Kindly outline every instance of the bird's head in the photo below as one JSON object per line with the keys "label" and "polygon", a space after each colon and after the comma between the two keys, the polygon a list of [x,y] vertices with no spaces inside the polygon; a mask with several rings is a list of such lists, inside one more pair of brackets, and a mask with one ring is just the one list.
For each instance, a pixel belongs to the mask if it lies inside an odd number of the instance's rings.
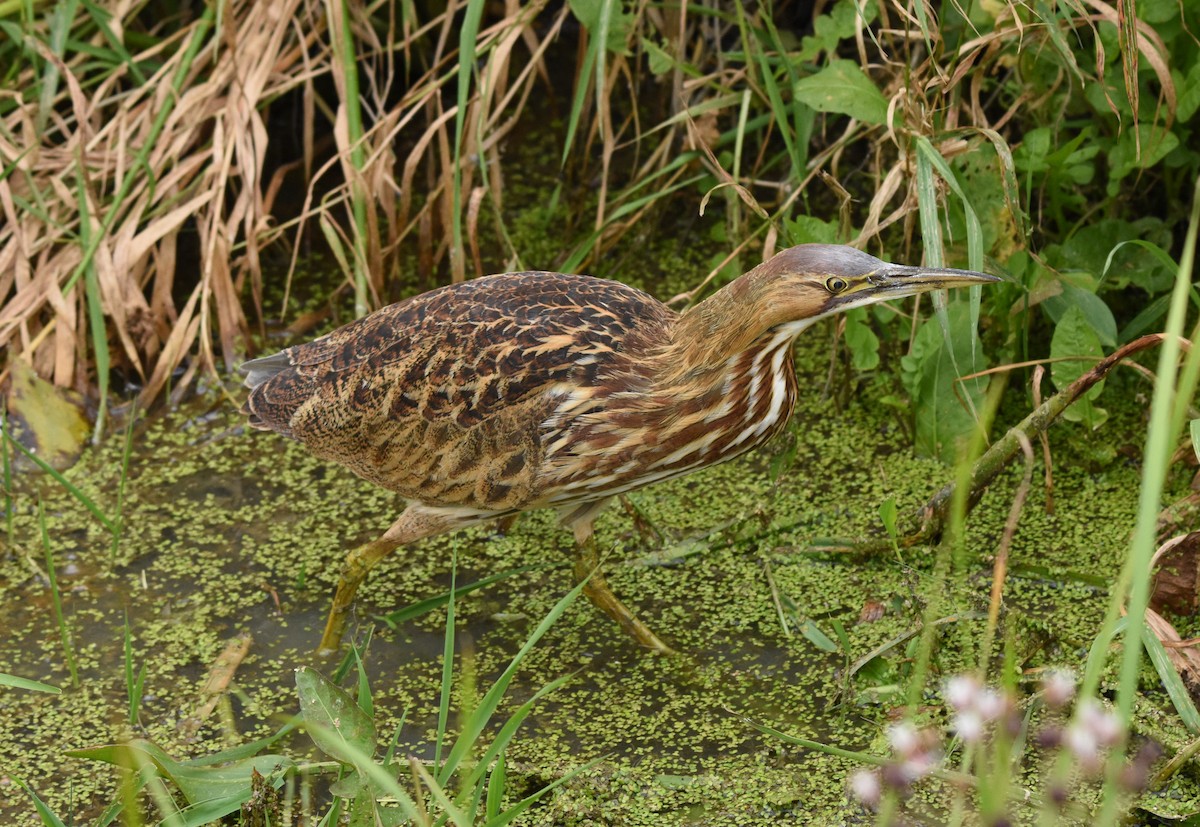
{"label": "bird's head", "polygon": [[869,254],[847,246],[819,244],[803,244],[784,250],[743,277],[746,289],[754,294],[752,300],[770,317],[768,327],[791,322],[810,324],[818,319],[843,311],[886,300],[905,297],[941,288],[959,287],[999,281],[997,277],[973,271],[889,264]]}
{"label": "bird's head", "polygon": [[882,301],[939,289],[1000,281],[996,277],[973,271],[889,264],[862,251],[839,245],[803,244],[782,251],[683,313],[673,333],[674,348],[691,355],[679,361],[683,366],[699,363],[715,368],[731,355],[743,351],[763,335],[792,337],[815,322],[832,314]]}

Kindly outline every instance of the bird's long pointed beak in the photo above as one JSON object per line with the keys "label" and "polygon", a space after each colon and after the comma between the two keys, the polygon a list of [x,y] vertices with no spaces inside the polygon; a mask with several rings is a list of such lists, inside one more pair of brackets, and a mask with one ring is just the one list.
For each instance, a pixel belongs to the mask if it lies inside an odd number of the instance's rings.
{"label": "bird's long pointed beak", "polygon": [[910,295],[935,289],[959,287],[1001,281],[998,277],[975,271],[946,268],[931,268],[905,265],[887,264],[868,277],[867,282],[871,287],[881,293],[900,295]]}

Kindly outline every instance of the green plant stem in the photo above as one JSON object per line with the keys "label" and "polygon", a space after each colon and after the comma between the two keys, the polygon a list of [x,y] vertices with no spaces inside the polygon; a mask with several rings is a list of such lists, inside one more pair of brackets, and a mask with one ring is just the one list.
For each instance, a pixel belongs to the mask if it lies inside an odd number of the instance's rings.
{"label": "green plant stem", "polygon": [[452,547],[452,557],[451,580],[446,606],[447,613],[444,637],[442,679],[434,757],[434,772],[440,771],[442,750],[447,731],[450,707],[452,699],[453,671],[453,663],[455,647],[455,602],[457,567],[457,542]]}
{"label": "green plant stem", "polygon": [[353,271],[355,294],[355,312],[358,317],[366,315],[370,308],[370,301],[367,276],[368,262],[367,240],[369,236],[368,205],[361,177],[365,166],[366,155],[363,143],[363,123],[355,45],[351,24],[349,3],[339,2],[341,22],[336,51],[342,70],[344,81],[343,105],[346,112],[350,162],[355,174],[351,186],[352,211],[355,227],[353,248],[355,252]]}
{"label": "green plant stem", "polygon": [[113,521],[115,529],[112,533],[112,539],[109,564],[111,570],[115,563],[124,527],[124,517],[123,513],[125,493],[132,447],[133,432],[137,417],[137,407],[136,402],[130,409],[123,443],[122,454],[121,472],[118,484],[116,514]]}
{"label": "green plant stem", "polygon": [[7,546],[10,551],[13,547],[14,535],[14,514],[15,500],[13,496],[13,485],[11,463],[9,451],[9,434],[6,407],[0,404],[0,461],[2,465]]}
{"label": "green plant stem", "polygon": [[[1106,626],[1115,623],[1123,603],[1132,622],[1126,625],[1116,710],[1126,728],[1130,724],[1142,657],[1143,618],[1149,603],[1151,578],[1150,561],[1155,549],[1157,519],[1171,455],[1178,435],[1173,425],[1182,425],[1182,419],[1174,416],[1177,373],[1200,218],[1200,186],[1197,186],[1187,233],[1177,273],[1156,373],[1156,381],[1150,407],[1150,421],[1144,454],[1143,477],[1139,495],[1138,514],[1128,556],[1121,575],[1121,585],[1129,589],[1126,603],[1124,587],[1114,590],[1106,616]],[[1106,785],[1103,805],[1098,823],[1102,825],[1116,823],[1119,789],[1113,778],[1124,758],[1125,748],[1121,744],[1109,758],[1109,781]],[[1092,697],[1098,687],[1100,659],[1090,662],[1080,697]]]}
{"label": "green plant stem", "polygon": [[455,279],[461,279],[465,272],[462,220],[462,171],[463,167],[462,148],[467,106],[470,95],[471,79],[477,55],[476,46],[478,31],[484,7],[482,0],[468,0],[459,40],[459,61],[458,66],[457,107],[455,115],[455,131],[453,151],[452,220],[451,268]]}
{"label": "green plant stem", "polygon": [[54,559],[47,528],[43,502],[39,496],[38,503],[38,515],[41,538],[54,611],[62,645],[73,688],[79,688],[77,664],[70,632],[63,611],[61,597],[57,581]]}

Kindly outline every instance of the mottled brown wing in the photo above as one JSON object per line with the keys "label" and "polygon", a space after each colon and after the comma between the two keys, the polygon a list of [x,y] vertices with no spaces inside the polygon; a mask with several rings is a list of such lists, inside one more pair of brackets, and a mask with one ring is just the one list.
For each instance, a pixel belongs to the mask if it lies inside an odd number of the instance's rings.
{"label": "mottled brown wing", "polygon": [[562,396],[582,388],[596,388],[627,369],[626,349],[661,336],[673,313],[647,294],[613,281],[548,273],[520,273],[493,276],[441,288],[380,310],[312,342],[243,365],[252,390],[246,405],[251,424],[296,438],[317,455],[343,463],[363,477],[425,504],[466,506],[487,511],[510,511],[536,499],[543,443],[553,437],[542,427]]}

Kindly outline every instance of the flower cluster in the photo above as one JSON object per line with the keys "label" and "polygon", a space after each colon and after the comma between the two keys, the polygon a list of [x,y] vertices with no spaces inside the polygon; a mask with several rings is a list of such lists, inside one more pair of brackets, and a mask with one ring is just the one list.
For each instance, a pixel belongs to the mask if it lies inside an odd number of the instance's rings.
{"label": "flower cluster", "polygon": [[[887,731],[893,758],[876,769],[862,769],[852,774],[848,782],[851,797],[869,808],[876,808],[888,792],[906,798],[916,782],[938,769],[942,759],[941,737],[933,728],[919,729],[907,722],[893,725]],[[1019,738],[1025,720],[1013,695],[985,685],[973,675],[951,677],[944,686],[943,697],[951,714],[950,729],[965,747],[987,750],[997,738],[1011,744]],[[1044,749],[1064,750],[1074,771],[1066,775],[1095,779],[1102,774],[1109,751],[1126,741],[1128,734],[1119,717],[1096,700],[1087,697],[1076,706],[1074,717],[1066,724],[1051,723],[1032,734],[1032,742]],[[1144,743],[1122,770],[1117,782],[1128,792],[1135,793],[1145,789],[1152,764],[1161,756],[1161,749],[1153,742]],[[1065,713],[1076,695],[1076,679],[1069,671],[1049,672],[1043,682],[1041,698],[1050,712]],[[1071,795],[1065,780],[1051,783],[1047,791],[1047,801],[1060,808]]]}
{"label": "flower cluster", "polygon": [[895,759],[883,765],[877,770],[860,770],[851,775],[850,788],[855,798],[868,807],[875,808],[882,797],[886,788],[905,796],[909,794],[913,785],[938,767],[942,758],[940,738],[933,729],[918,729],[909,722],[901,722],[888,728],[888,740]]}

